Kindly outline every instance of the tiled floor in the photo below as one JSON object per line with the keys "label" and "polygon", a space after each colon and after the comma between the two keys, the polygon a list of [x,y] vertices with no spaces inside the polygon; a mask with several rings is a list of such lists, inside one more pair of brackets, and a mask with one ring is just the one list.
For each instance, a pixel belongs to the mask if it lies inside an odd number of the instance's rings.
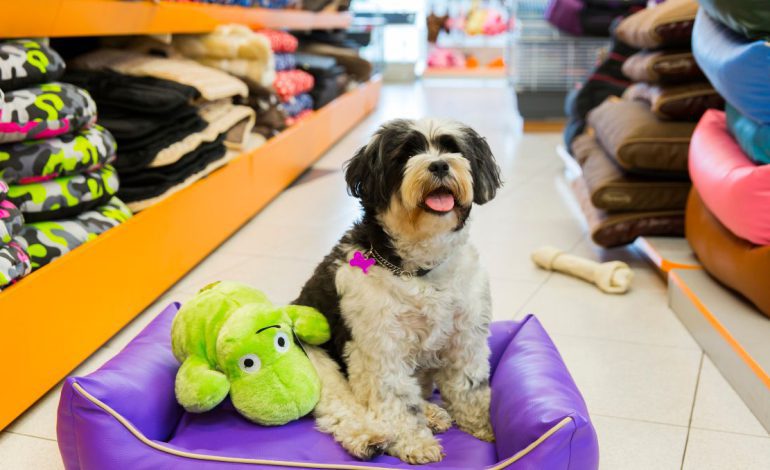
{"label": "tiled floor", "polygon": [[[116,353],[171,300],[185,300],[196,288],[221,278],[244,280],[266,291],[275,302],[290,302],[312,270],[358,213],[355,201],[346,195],[341,166],[382,120],[395,117],[448,116],[464,120],[486,136],[503,169],[506,185],[494,201],[474,210],[472,234],[491,275],[495,318],[508,319],[535,312],[550,332],[587,401],[600,439],[602,469],[770,469],[770,438],[667,306],[664,282],[638,254],[631,250],[598,251],[588,239],[561,175],[562,165],[553,150],[562,137],[555,134],[520,134],[520,123],[512,117],[513,102],[506,88],[449,88],[438,83],[427,86],[386,86],[378,111],[339,142],[301,181],[295,184],[74,372],[84,375]],[[0,469],[45,469],[62,467],[55,441],[56,388],[0,435]],[[636,271],[633,290],[625,296],[607,296],[580,281],[538,270],[528,258],[532,249],[548,243],[594,259],[625,259]]]}

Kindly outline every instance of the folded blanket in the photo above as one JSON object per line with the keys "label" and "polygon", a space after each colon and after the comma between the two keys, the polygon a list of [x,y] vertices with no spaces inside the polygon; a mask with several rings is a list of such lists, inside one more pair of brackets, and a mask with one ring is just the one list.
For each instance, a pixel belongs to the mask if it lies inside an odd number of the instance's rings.
{"label": "folded blanket", "polygon": [[294,117],[306,110],[312,110],[314,105],[311,95],[307,93],[304,93],[291,98],[282,104],[283,109],[288,117]]}
{"label": "folded blanket", "polygon": [[21,229],[24,224],[24,219],[20,210],[9,200],[0,200],[0,245],[8,243],[17,235],[21,232]]}
{"label": "folded blanket", "polygon": [[275,65],[271,62],[267,64],[258,61],[243,59],[224,59],[203,57],[195,60],[206,66],[218,69],[240,78],[252,80],[265,86],[269,86],[275,79]]}
{"label": "folded blanket", "polygon": [[200,93],[196,88],[173,81],[147,76],[137,76],[127,75],[108,70],[69,70],[64,76],[63,80],[85,89],[89,92],[98,105],[101,114],[104,108],[109,108],[145,114],[167,115],[181,108],[192,104],[200,99]]}
{"label": "folded blanket", "polygon": [[6,42],[0,42],[0,89],[7,92],[41,83],[59,80],[65,69],[65,64],[59,54],[48,46],[31,40],[14,40]]}
{"label": "folded blanket", "polygon": [[103,204],[113,196],[118,190],[118,178],[115,170],[111,165],[106,165],[100,169],[85,173],[61,177],[44,182],[10,186],[7,199],[14,203],[24,214],[27,223],[45,220],[53,220],[72,217],[92,208]]}
{"label": "folded blanket", "polygon": [[253,31],[246,26],[237,24],[218,25],[211,33],[203,34],[182,34],[173,36],[173,46],[184,55],[191,58],[242,59],[261,62],[266,66],[272,59],[272,52],[271,43],[267,36]]}
{"label": "folded blanket", "polygon": [[738,33],[750,39],[770,40],[770,4],[765,0],[699,0],[700,7],[711,17]]}
{"label": "folded blanket", "polygon": [[297,95],[311,91],[314,85],[314,80],[312,75],[301,70],[284,71],[277,72],[275,81],[273,85],[275,92],[281,101],[285,101]]}
{"label": "folded blanket", "polygon": [[0,178],[11,184],[19,183],[21,184],[39,182],[62,176],[68,176],[99,167],[111,162],[115,159],[116,141],[109,131],[98,125],[75,133],[49,139],[0,145]]}
{"label": "folded blanket", "polygon": [[45,139],[77,131],[94,123],[96,119],[96,106],[93,100],[85,90],[70,84],[54,82],[4,93],[4,101],[0,107],[0,143],[20,142],[26,140]]}
{"label": "folded blanket", "polygon": [[249,93],[247,86],[239,79],[227,73],[200,64],[190,59],[159,57],[128,50],[112,49],[104,48],[79,56],[70,63],[74,69],[99,70],[112,70],[126,75],[147,76],[174,81],[195,88],[205,100],[215,100],[237,96],[245,96]]}
{"label": "folded blanket", "polygon": [[267,139],[277,134],[287,126],[285,122],[287,117],[281,106],[281,103],[277,95],[270,89],[253,82],[247,81],[250,92],[248,98],[239,100],[241,103],[250,107],[256,112],[256,119],[253,131],[261,135]]}
{"label": "folded blanket", "polygon": [[226,148],[224,144],[225,135],[221,134],[215,141],[204,143],[193,151],[185,155],[173,164],[154,168],[147,168],[135,173],[122,173],[119,197],[127,203],[144,200],[161,195],[169,189],[185,180],[190,176],[201,171],[211,163],[224,157],[226,153]]}
{"label": "folded blanket", "polygon": [[295,55],[291,53],[280,53],[275,55],[275,70],[278,71],[290,70],[296,68],[296,62]]}
{"label": "folded blanket", "polygon": [[126,205],[116,197],[112,197],[107,203],[70,219],[56,220],[26,224],[17,240],[29,256],[32,271],[44,266],[108,230],[127,220],[133,215]]}
{"label": "folded blanket", "polygon": [[296,37],[289,33],[284,31],[267,29],[257,31],[257,33],[267,38],[274,53],[292,53],[296,51],[298,46],[298,41]]}
{"label": "folded blanket", "polygon": [[0,289],[2,289],[30,273],[31,267],[29,258],[23,249],[17,241],[12,241],[7,244],[0,246]]}

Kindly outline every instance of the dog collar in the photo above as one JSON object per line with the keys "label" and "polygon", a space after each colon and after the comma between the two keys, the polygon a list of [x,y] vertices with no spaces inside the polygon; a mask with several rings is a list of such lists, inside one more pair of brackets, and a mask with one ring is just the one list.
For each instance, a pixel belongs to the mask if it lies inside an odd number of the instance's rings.
{"label": "dog collar", "polygon": [[389,261],[377,252],[371,244],[370,249],[364,256],[367,258],[373,258],[376,262],[390,271],[395,275],[400,277],[405,280],[410,280],[415,277],[422,277],[429,273],[432,269],[427,269],[421,268],[414,271],[407,271]]}

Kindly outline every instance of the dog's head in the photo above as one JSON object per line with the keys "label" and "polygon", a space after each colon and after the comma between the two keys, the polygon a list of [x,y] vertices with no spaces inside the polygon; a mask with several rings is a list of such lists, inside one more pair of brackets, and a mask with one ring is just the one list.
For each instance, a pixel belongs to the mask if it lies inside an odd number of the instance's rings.
{"label": "dog's head", "polygon": [[499,170],[486,140],[469,127],[457,122],[429,119],[416,121],[399,119],[387,122],[380,127],[366,146],[362,147],[346,165],[346,180],[350,194],[359,198],[365,211],[376,216],[390,226],[400,226],[399,231],[428,236],[460,227],[465,223],[473,203],[483,204],[492,199],[501,184]]}

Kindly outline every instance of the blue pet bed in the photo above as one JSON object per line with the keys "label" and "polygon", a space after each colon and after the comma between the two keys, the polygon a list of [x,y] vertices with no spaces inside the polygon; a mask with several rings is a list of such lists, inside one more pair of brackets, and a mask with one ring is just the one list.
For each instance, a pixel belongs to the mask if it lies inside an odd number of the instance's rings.
{"label": "blue pet bed", "polygon": [[351,456],[328,435],[317,431],[312,416],[278,427],[263,427],[245,420],[227,401],[212,411],[201,414],[186,413],[176,402],[173,385],[179,365],[171,353],[170,328],[179,304],[172,304],[116,356],[99,370],[85,377],[72,377],[65,381],[58,411],[58,444],[67,469],[129,468],[133,470],[178,468],[233,469],[277,469],[281,468],[370,469],[416,468],[435,469],[539,469],[590,470],[598,468],[597,438],[584,402],[555,347],[535,317],[529,316],[519,322],[492,323],[490,342],[491,352],[492,423],[497,439],[495,443],[483,442],[454,428],[438,436],[447,452],[442,462],[417,466],[408,465],[390,456],[380,456],[368,462],[359,461]]}
{"label": "blue pet bed", "polygon": [[693,31],[692,46],[695,59],[716,90],[733,106],[742,114],[761,123],[770,123],[770,43],[761,40],[749,41],[711,18],[701,9],[698,13]]}

